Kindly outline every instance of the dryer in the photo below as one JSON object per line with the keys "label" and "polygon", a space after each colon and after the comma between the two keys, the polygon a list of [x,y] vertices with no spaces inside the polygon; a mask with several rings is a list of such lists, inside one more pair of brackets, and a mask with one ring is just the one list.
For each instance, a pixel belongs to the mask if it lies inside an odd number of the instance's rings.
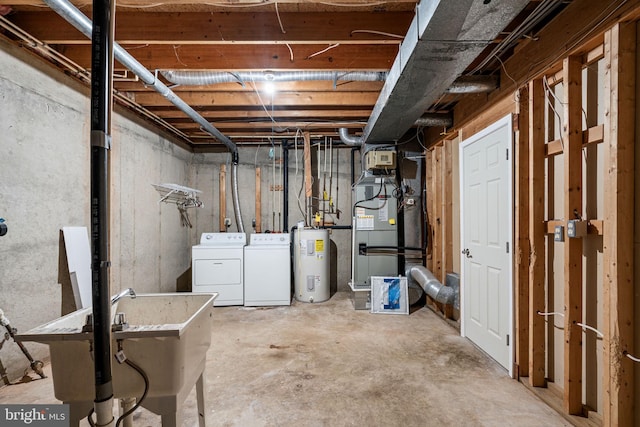
{"label": "dryer", "polygon": [[246,233],[203,233],[200,240],[200,244],[192,247],[192,292],[218,292],[218,297],[214,302],[214,306],[244,305],[244,276],[244,247],[246,243]]}
{"label": "dryer", "polygon": [[264,306],[291,305],[291,293],[290,234],[259,233],[250,235],[250,243],[245,248],[245,306]]}

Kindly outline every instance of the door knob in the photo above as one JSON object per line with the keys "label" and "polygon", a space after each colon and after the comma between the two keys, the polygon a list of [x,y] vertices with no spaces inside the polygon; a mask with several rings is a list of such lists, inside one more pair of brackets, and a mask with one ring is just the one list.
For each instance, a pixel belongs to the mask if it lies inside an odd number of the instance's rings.
{"label": "door knob", "polygon": [[472,258],[472,254],[471,256],[470,252],[468,248],[465,249],[460,252],[465,255],[468,258]]}

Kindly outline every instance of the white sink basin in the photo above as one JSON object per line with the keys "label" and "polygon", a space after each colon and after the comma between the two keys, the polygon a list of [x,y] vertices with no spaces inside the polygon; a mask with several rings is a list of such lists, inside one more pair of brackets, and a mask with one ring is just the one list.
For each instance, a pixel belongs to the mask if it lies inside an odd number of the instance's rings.
{"label": "white sink basin", "polygon": [[[202,294],[175,293],[171,294],[140,294],[135,298],[123,297],[112,308],[112,318],[117,313],[124,312],[129,326],[125,330],[112,333],[112,351],[116,353],[118,340],[122,340],[123,348],[126,357],[141,367],[147,374],[150,384],[147,397],[152,405],[154,397],[175,396],[186,396],[203,372],[206,354],[211,342],[211,333],[213,302],[218,294]],[[90,309],[82,309],[21,334],[15,338],[20,341],[33,341],[50,345],[52,373],[56,398],[65,402],[91,402],[94,397],[94,371],[90,342],[94,334],[81,332]],[[144,383],[140,375],[126,364],[119,364],[114,358],[112,365],[114,398],[140,397],[144,388]]]}

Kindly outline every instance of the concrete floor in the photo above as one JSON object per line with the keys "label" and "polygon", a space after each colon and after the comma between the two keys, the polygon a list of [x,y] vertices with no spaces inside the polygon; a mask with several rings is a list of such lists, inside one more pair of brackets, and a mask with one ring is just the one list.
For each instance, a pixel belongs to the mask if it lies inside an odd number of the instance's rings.
{"label": "concrete floor", "polygon": [[[338,292],[328,302],[312,305],[294,302],[291,307],[264,308],[218,307],[214,310],[213,344],[208,353],[206,373],[206,420],[208,426],[429,426],[436,425],[459,426],[562,426],[571,425],[517,382],[509,378],[505,370],[490,359],[428,308],[419,308],[408,316],[377,314],[354,310],[346,292]],[[0,388],[0,403],[55,403],[51,378]],[[193,391],[183,406],[184,426],[197,426],[196,397]],[[135,426],[160,426],[160,417],[141,408],[134,416]]]}

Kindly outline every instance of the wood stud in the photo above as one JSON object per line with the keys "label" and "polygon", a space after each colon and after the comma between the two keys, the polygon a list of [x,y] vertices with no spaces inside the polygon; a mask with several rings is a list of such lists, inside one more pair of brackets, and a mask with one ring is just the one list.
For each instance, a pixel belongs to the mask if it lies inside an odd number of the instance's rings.
{"label": "wood stud", "polygon": [[604,135],[609,153],[605,178],[605,213],[604,256],[603,309],[604,327],[603,352],[604,426],[634,426],[634,363],[623,355],[623,351],[633,352],[634,346],[634,241],[634,154],[635,130],[633,124],[636,120],[635,100],[636,58],[636,23],[621,23],[605,33],[605,128]]}
{"label": "wood stud", "polygon": [[545,319],[537,313],[545,311],[545,270],[546,258],[544,224],[545,208],[545,151],[545,126],[544,119],[545,99],[543,83],[541,79],[535,79],[529,83],[529,188],[529,238],[530,250],[529,273],[529,382],[531,386],[541,387],[545,385]]}
{"label": "wood stud", "polygon": [[[582,238],[565,238],[564,247],[564,374],[564,410],[569,414],[578,415],[582,414],[582,329],[575,323],[582,322]],[[564,162],[564,221],[583,217],[582,184],[582,57],[571,56],[563,60],[563,119],[561,123],[561,133],[564,146],[563,152]]]}

